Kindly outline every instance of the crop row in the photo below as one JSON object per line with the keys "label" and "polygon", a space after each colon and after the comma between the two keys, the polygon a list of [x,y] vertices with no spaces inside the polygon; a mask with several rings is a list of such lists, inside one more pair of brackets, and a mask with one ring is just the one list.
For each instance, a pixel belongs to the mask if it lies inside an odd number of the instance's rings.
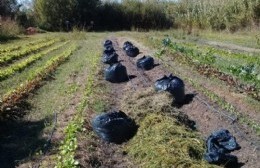
{"label": "crop row", "polygon": [[218,64],[219,68],[224,62],[225,66],[225,69],[231,65],[245,65],[245,66],[249,64],[260,64],[260,59],[259,57],[260,53],[249,53],[245,52],[241,53],[237,52],[233,52],[229,50],[223,49],[218,49],[214,47],[211,46],[199,45],[193,43],[189,43],[185,42],[186,43],[181,43],[181,47],[182,45],[184,49],[188,50],[192,50],[196,52],[203,53],[207,53],[212,54],[215,58],[215,64]]}
{"label": "crop row", "polygon": [[13,46],[9,47],[0,49],[0,55],[3,55],[4,53],[11,52],[16,50],[21,49],[22,46]]}
{"label": "crop row", "polygon": [[17,59],[21,58],[29,54],[40,51],[42,48],[50,46],[59,40],[50,40],[50,41],[38,44],[34,46],[30,46],[29,48],[29,46],[23,49],[16,52],[11,53],[7,54],[2,57],[0,57],[0,65],[2,65],[10,63],[14,60]]}
{"label": "crop row", "polygon": [[0,56],[2,56],[7,53],[17,50],[21,49],[27,46],[31,46],[37,44],[49,41],[51,40],[48,38],[44,39],[36,40],[34,41],[26,43],[28,44],[18,45],[19,46],[15,45],[13,47],[13,45],[8,47],[0,48]]}
{"label": "crop row", "polygon": [[79,161],[75,158],[77,147],[78,149],[78,133],[82,132],[85,128],[83,127],[85,122],[87,121],[83,120],[86,118],[86,113],[84,113],[84,110],[89,107],[92,101],[91,97],[94,96],[95,86],[94,81],[95,83],[95,75],[97,74],[99,57],[98,57],[97,53],[88,53],[88,54],[84,55],[88,58],[88,73],[89,71],[88,77],[86,81],[82,99],[75,109],[76,109],[74,118],[70,121],[64,131],[65,135],[65,137],[61,142],[60,146],[59,147],[59,152],[57,156],[57,160],[55,163],[55,168],[74,167],[78,167],[79,165]]}
{"label": "crop row", "polygon": [[[249,117],[245,115],[244,116],[245,112],[239,111],[236,107],[229,103],[224,99],[220,97],[213,92],[207,89],[200,84],[196,82],[190,78],[186,76],[183,76],[184,80],[188,81],[193,87],[202,93],[206,96],[213,102],[217,104],[224,112],[224,113],[228,113],[227,115],[231,117],[233,117],[238,120],[241,124],[245,124],[255,131],[256,131],[257,135],[260,135],[260,124],[249,118]],[[176,70],[172,65],[168,63],[170,61],[166,58],[161,57],[163,53],[160,54],[157,54],[156,56],[160,61],[161,65],[162,64],[168,69],[175,74],[179,74],[181,72],[176,71]]]}
{"label": "crop row", "polygon": [[[242,66],[238,66],[227,64],[230,66],[226,67],[226,65],[218,63],[220,64],[216,64],[217,58],[212,50],[206,52],[202,52],[193,48],[185,47],[184,45],[173,43],[169,40],[164,40],[164,44],[166,44],[166,41],[169,41],[167,45],[171,51],[175,52],[182,53],[182,58],[187,63],[195,66],[195,67],[202,75],[216,77],[226,82],[227,84],[235,87],[251,96],[257,100],[259,100],[260,96],[258,93],[260,88],[259,83],[259,75],[257,72],[257,64],[248,65]],[[236,78],[232,77],[235,76]],[[245,82],[245,84],[242,83]]]}
{"label": "crop row", "polygon": [[25,60],[21,62],[19,62],[15,64],[13,64],[7,68],[3,70],[0,70],[0,81],[1,81],[7,78],[15,73],[15,72],[20,71],[21,71],[45,55],[53,51],[58,49],[68,43],[68,41],[65,42],[59,45],[53,47],[47,50],[45,50],[32,56]]}
{"label": "crop row", "polygon": [[23,83],[13,90],[5,94],[0,102],[0,112],[4,112],[9,110],[15,105],[20,102],[22,98],[26,97],[30,92],[34,90],[41,85],[41,82],[48,77],[48,76],[51,72],[55,71],[55,69],[67,59],[68,59],[71,54],[77,49],[77,45],[72,45],[71,47],[57,56],[52,59],[47,61],[47,62],[44,66],[33,72],[34,73],[28,76],[30,76],[28,80]]}
{"label": "crop row", "polygon": [[[260,73],[260,58],[256,55],[252,55],[244,53],[235,53],[229,52],[225,50],[216,49],[212,47],[206,46],[197,46],[193,44],[191,45],[193,45],[192,49],[202,53],[206,51],[210,51],[209,57],[215,57],[215,60],[213,66],[217,67],[218,68],[222,71],[226,73],[231,74],[241,79],[246,82],[251,83],[259,83],[260,77],[259,79]],[[188,44],[189,46],[192,44]]]}

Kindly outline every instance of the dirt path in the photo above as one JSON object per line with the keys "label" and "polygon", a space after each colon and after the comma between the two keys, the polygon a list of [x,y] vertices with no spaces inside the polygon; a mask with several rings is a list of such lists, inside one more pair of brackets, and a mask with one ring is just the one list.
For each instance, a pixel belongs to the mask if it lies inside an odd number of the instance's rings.
{"label": "dirt path", "polygon": [[[228,129],[237,139],[242,148],[238,151],[233,153],[238,157],[240,162],[246,164],[242,167],[251,167],[249,168],[259,167],[258,161],[259,153],[259,149],[252,145],[237,132],[237,127],[232,126],[230,122],[224,118],[216,114],[203,103],[195,97],[189,104],[184,105],[179,109],[182,111],[195,121],[198,129],[202,134],[205,138],[209,135],[214,131],[218,130],[222,128]],[[135,58],[128,58],[124,53],[118,46],[121,47],[125,41],[130,40],[126,38],[111,38],[114,42],[116,50],[118,50],[119,58],[123,60],[122,64],[126,66],[129,74],[137,76],[136,78],[132,79],[132,83],[136,88],[137,92],[142,89],[148,86],[153,86],[155,81],[160,78],[165,74],[167,75],[170,73],[161,65],[157,66],[153,69],[142,74],[135,68],[135,64],[136,60],[144,55],[148,55],[151,54],[150,50],[139,43],[135,41],[131,41],[141,50],[142,54],[140,54]],[[243,129],[241,131],[246,133],[247,138],[255,140],[258,138],[245,128],[240,126],[239,129]],[[217,106],[215,104],[209,101],[206,97],[199,93],[198,92],[198,96],[213,106]],[[186,84],[186,91],[188,90],[187,94],[197,92],[192,87]],[[131,82],[128,82],[124,89],[130,90]],[[124,93],[129,94],[129,92],[120,92],[113,96],[120,98],[120,94]]]}

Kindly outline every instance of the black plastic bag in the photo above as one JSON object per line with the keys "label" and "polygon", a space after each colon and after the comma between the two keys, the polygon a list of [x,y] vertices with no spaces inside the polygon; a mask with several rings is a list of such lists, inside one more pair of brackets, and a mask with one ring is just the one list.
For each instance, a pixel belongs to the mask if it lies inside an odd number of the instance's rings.
{"label": "black plastic bag", "polygon": [[209,163],[218,164],[225,164],[228,162],[237,163],[237,157],[229,154],[231,152],[235,150],[237,150],[241,148],[237,143],[235,137],[232,136],[229,131],[225,129],[221,129],[221,130],[215,132],[211,134],[208,138],[206,142],[207,147],[207,151],[204,157]]}
{"label": "black plastic bag", "polygon": [[105,70],[105,80],[109,81],[113,83],[115,83],[124,82],[128,80],[128,77],[126,67],[124,66],[120,63],[116,63],[112,65],[111,65],[107,68]]}
{"label": "black plastic bag", "polygon": [[115,143],[119,144],[124,142],[132,138],[135,134],[138,128],[135,122],[135,121],[130,118],[123,112],[119,111],[120,112],[114,112],[104,113],[100,115],[99,115],[92,120],[92,125],[94,132],[96,132],[99,137],[106,141]]}
{"label": "black plastic bag", "polygon": [[152,57],[148,56],[143,56],[142,58],[138,59],[136,65],[137,63],[137,67],[145,70],[149,70],[153,68],[154,66],[154,59]]}
{"label": "black plastic bag", "polygon": [[123,50],[126,50],[129,46],[133,46],[133,44],[131,42],[127,41],[125,42],[124,42],[123,46]]}
{"label": "black plastic bag", "polygon": [[179,78],[170,74],[167,78],[167,76],[162,77],[164,78],[158,79],[155,83],[155,90],[158,91],[166,91],[170,92],[173,96],[175,100],[176,103],[182,103],[184,101],[185,97],[185,90],[184,82]]}
{"label": "black plastic bag", "polygon": [[118,54],[114,52],[115,53],[109,54],[111,55],[105,54],[103,55],[102,62],[106,64],[113,64],[118,62]]}
{"label": "black plastic bag", "polygon": [[159,79],[155,82],[155,90],[158,91],[167,91],[167,90],[169,86],[170,81],[171,79],[165,75],[163,75],[165,76]]}
{"label": "black plastic bag", "polygon": [[172,73],[169,77],[170,79],[169,86],[167,90],[168,91],[172,94],[175,99],[175,102],[178,103],[182,103],[184,101],[185,97],[185,89],[184,82],[179,78],[175,76],[172,76]]}
{"label": "black plastic bag", "polygon": [[136,57],[139,53],[139,49],[137,47],[133,46],[128,46],[130,47],[127,47],[125,51],[126,51],[126,54],[130,57]]}
{"label": "black plastic bag", "polygon": [[111,40],[105,40],[104,45],[104,47],[111,46],[112,48],[113,44]]}
{"label": "black plastic bag", "polygon": [[104,56],[105,54],[108,55],[112,54],[116,51],[115,50],[113,47],[109,46],[105,48],[103,54]]}

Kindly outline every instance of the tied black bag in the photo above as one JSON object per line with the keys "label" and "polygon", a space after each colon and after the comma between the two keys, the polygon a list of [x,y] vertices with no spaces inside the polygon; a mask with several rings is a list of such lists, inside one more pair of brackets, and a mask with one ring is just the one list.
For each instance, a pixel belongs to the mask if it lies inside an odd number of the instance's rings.
{"label": "tied black bag", "polygon": [[133,46],[128,46],[125,51],[126,51],[126,54],[130,57],[136,57],[139,53],[139,49],[137,47]]}
{"label": "tied black bag", "polygon": [[172,79],[168,78],[165,74],[162,78],[158,79],[155,83],[155,90],[158,91],[167,91],[167,90],[169,86],[170,80]]}
{"label": "tied black bag", "polygon": [[124,66],[120,63],[116,63],[112,65],[111,65],[107,68],[105,70],[105,80],[109,81],[113,83],[118,83],[127,81],[128,79],[127,71],[125,66]]}
{"label": "tied black bag", "polygon": [[206,142],[207,148],[206,154],[204,155],[205,161],[206,159],[209,163],[216,164],[225,164],[228,162],[233,163],[237,163],[237,157],[233,155],[229,154],[231,152],[235,150],[237,150],[241,148],[237,143],[235,137],[232,136],[229,131],[225,129],[221,129],[221,130],[215,132],[211,134],[208,138]]}
{"label": "tied black bag", "polygon": [[153,68],[154,66],[154,59],[152,57],[148,56],[143,56],[142,58],[138,59],[136,64],[138,68],[144,69],[145,70],[149,70]]}
{"label": "tied black bag", "polygon": [[130,42],[128,41],[127,41],[125,42],[124,42],[123,46],[123,50],[125,50],[129,47],[134,45]]}
{"label": "tied black bag", "polygon": [[172,76],[172,74],[169,76],[170,80],[169,86],[167,90],[168,91],[174,96],[176,104],[177,103],[182,103],[184,101],[185,97],[185,86],[183,81],[179,78],[175,76]]}
{"label": "tied black bag", "polygon": [[171,74],[167,77],[168,76],[164,76],[163,78],[158,79],[155,83],[155,90],[158,91],[166,91],[170,92],[173,96],[175,100],[176,103],[182,103],[184,101],[185,97],[185,86],[183,81],[179,78]]}
{"label": "tied black bag", "polygon": [[105,48],[109,46],[111,46],[111,48],[113,44],[111,40],[105,40],[104,45]]}
{"label": "tied black bag", "polygon": [[103,113],[95,117],[92,121],[92,125],[94,132],[96,132],[99,137],[106,141],[111,142],[118,144],[120,144],[130,139],[136,134],[138,127],[135,122],[135,121],[130,118],[123,112],[119,111],[120,112],[115,112]]}
{"label": "tied black bag", "polygon": [[115,51],[115,49],[111,46],[109,46],[105,48],[103,54],[104,56],[105,54],[108,55],[113,54]]}
{"label": "tied black bag", "polygon": [[110,55],[106,54],[103,55],[102,62],[106,64],[113,64],[118,62],[118,54],[116,54],[115,52],[111,54]]}

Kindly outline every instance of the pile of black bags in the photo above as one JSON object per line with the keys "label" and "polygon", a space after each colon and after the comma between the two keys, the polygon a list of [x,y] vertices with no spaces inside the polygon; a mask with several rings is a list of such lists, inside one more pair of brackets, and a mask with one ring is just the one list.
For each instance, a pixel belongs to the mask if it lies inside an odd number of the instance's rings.
{"label": "pile of black bags", "polygon": [[118,54],[115,52],[114,52],[110,54],[103,54],[102,61],[102,62],[106,64],[110,64],[110,65],[118,62]]}
{"label": "pile of black bags", "polygon": [[205,159],[206,160],[210,163],[215,164],[237,163],[237,157],[229,153],[232,152],[232,151],[240,149],[240,147],[237,143],[235,137],[232,136],[228,130],[222,129],[211,134],[206,141],[207,149],[205,156],[204,155]]}
{"label": "pile of black bags", "polygon": [[120,112],[114,112],[104,113],[100,115],[99,115],[92,120],[92,125],[93,129],[97,134],[99,137],[106,141],[115,143],[120,144],[132,138],[135,134],[138,128],[138,127],[134,121],[130,118],[123,112],[119,111]]}
{"label": "pile of black bags", "polygon": [[152,57],[148,56],[143,56],[142,58],[138,59],[136,64],[138,68],[145,70],[149,70],[153,68],[154,66],[154,59]]}
{"label": "pile of black bags", "polygon": [[155,82],[155,90],[158,91],[166,91],[170,92],[173,96],[175,100],[176,103],[182,103],[184,101],[185,97],[185,86],[183,81],[179,78],[170,74],[169,76],[165,76],[159,79]]}
{"label": "pile of black bags", "polygon": [[111,40],[106,40],[104,43],[104,50],[102,60],[103,63],[108,64],[109,64],[109,67],[105,68],[104,77],[105,75],[105,80],[106,80],[113,83],[118,83],[127,81],[128,79],[127,71],[125,66],[118,62],[118,55],[113,47],[113,44]]}
{"label": "pile of black bags", "polygon": [[116,53],[114,47],[113,49],[113,44],[111,40],[106,40],[104,43],[104,49],[103,53],[102,62],[106,64],[110,64],[110,65],[114,63],[117,63],[118,61],[118,55]]}

